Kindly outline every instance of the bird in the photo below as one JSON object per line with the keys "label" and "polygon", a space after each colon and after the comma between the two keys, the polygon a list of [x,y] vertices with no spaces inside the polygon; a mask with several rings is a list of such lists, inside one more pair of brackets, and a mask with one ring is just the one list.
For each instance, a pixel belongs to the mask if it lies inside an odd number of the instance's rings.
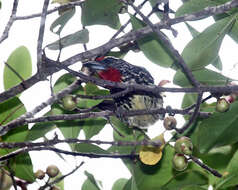
{"label": "bird", "polygon": [[[93,75],[95,75],[101,79],[114,82],[118,82],[126,84],[154,85],[154,80],[150,73],[143,67],[137,66],[129,63],[122,59],[110,56],[100,56],[92,61],[88,61],[83,64],[83,68]],[[158,109],[163,107],[163,99],[160,94],[156,95],[149,92],[141,94],[137,94],[130,92],[125,95],[120,97],[113,98],[116,110],[122,110],[126,111],[135,110],[140,110],[144,109],[148,110],[153,109]],[[141,129],[146,129],[160,119],[164,118],[164,114],[155,114],[139,115],[128,117],[122,117],[118,114],[119,119],[131,127],[135,127]],[[122,89],[116,88],[110,88],[110,93],[113,94],[122,91]]]}

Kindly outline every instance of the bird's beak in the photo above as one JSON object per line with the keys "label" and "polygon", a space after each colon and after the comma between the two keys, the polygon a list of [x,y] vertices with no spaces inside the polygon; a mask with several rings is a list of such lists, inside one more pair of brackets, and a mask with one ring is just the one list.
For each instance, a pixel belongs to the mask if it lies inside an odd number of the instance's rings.
{"label": "bird's beak", "polygon": [[90,61],[85,63],[84,62],[83,67],[87,67],[88,68],[92,71],[105,70],[109,69],[104,65],[98,62],[94,61]]}

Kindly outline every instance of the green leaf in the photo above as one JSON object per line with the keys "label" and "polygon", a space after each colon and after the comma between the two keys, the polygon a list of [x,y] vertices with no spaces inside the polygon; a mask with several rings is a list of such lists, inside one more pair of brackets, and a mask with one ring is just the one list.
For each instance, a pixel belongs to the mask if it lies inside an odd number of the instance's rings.
{"label": "green leaf", "polygon": [[7,64],[13,69],[11,69],[6,65],[5,64],[4,71],[4,89],[6,90],[22,82],[31,76],[32,72],[32,63],[30,53],[28,49],[24,46],[20,46],[11,53],[7,60]]}
{"label": "green leaf", "polygon": [[[67,23],[73,16],[75,13],[75,9],[71,9],[65,12],[61,15],[51,24],[50,28],[51,32],[52,32],[58,35],[60,34],[64,27]],[[55,30],[57,31],[54,31]]]}
{"label": "green leaf", "polygon": [[[61,190],[64,190],[64,179],[62,180],[61,180],[58,182],[54,184]],[[56,180],[62,176],[62,174],[60,171],[59,173],[56,177],[50,178],[50,181],[48,182],[52,182]]]}
{"label": "green leaf", "polygon": [[210,26],[201,33],[187,44],[182,53],[182,56],[184,59],[189,68],[193,70],[197,70],[202,68],[212,63],[217,58],[218,54],[222,41],[224,37],[229,31],[234,23],[235,20],[234,17],[227,17],[225,18],[220,20]]}
{"label": "green leaf", "polygon": [[[87,95],[108,95],[109,93],[109,91],[108,90],[100,89],[94,84],[91,83],[87,83],[84,87],[82,91],[81,90],[80,94]],[[103,99],[96,100],[88,99],[80,99],[78,103],[78,107],[85,108],[90,108],[94,106],[95,106],[103,101]]]}
{"label": "green leaf", "polygon": [[85,134],[86,139],[89,139],[98,134],[103,128],[107,123],[107,120],[100,118],[96,118],[92,119],[87,119],[83,120],[82,127],[83,125],[83,130]]}
{"label": "green leaf", "polygon": [[201,153],[205,153],[207,152],[214,147],[222,146],[237,142],[238,140],[237,135],[238,137],[238,128],[237,130],[238,118],[237,112],[238,106],[238,102],[235,102],[231,104],[230,109],[228,112],[224,113],[218,113],[216,112],[211,116],[207,119],[204,119],[198,127],[199,127],[199,129],[196,135],[197,140],[198,144],[196,145],[199,149]]}
{"label": "green leaf", "polygon": [[95,25],[99,24],[100,25],[106,25],[110,27],[115,29],[119,29],[120,25],[121,25],[120,22],[118,14],[122,5],[119,1],[115,0],[105,0],[101,1],[95,0],[88,0],[84,2],[82,6],[82,12],[81,21],[84,26]]}
{"label": "green leaf", "polygon": [[227,173],[224,177],[219,180],[217,184],[216,189],[220,188],[221,189],[233,186],[235,186],[237,185],[238,175],[238,168],[237,164],[238,160],[238,151],[236,151],[229,163],[227,167],[225,172],[223,173]]}
{"label": "green leaf", "polygon": [[[207,69],[202,69],[197,71],[193,71],[192,73],[197,80],[202,84],[207,85],[225,85],[231,81],[233,80],[229,78],[228,78],[217,72]],[[177,71],[174,77],[173,82],[174,84],[184,87],[192,86],[191,85],[186,76],[180,71],[181,70]]]}
{"label": "green leaf", "polygon": [[[137,40],[139,47],[147,58],[152,62],[159,65],[163,67],[169,67],[173,64],[173,60],[170,56],[166,51],[164,46],[163,45],[159,40],[156,34],[151,34],[141,39]],[[146,26],[142,21],[135,17],[131,15],[130,14],[132,26],[134,30],[136,30],[145,26]]]}
{"label": "green leaf", "polygon": [[[115,141],[129,141],[144,140],[142,139],[138,139],[138,137],[141,138],[141,137],[144,138],[144,133],[143,135],[140,131],[136,131],[129,127],[124,123],[119,120],[118,118],[114,117],[110,117],[110,121],[113,126],[115,129],[113,132],[113,136]],[[110,152],[116,153],[115,152],[122,154],[129,154],[133,151],[134,152],[136,151],[134,146],[112,146],[107,150]]]}
{"label": "green leaf", "polygon": [[73,45],[80,43],[84,43],[82,44],[88,43],[89,39],[89,31],[86,29],[82,29],[84,30],[81,30],[72,34],[66,36],[46,46],[50,49],[53,50],[57,50]]}
{"label": "green leaf", "polygon": [[[39,122],[41,123],[37,123],[30,129],[26,138],[27,141],[33,141],[37,139],[45,136],[45,134],[52,130],[56,128],[56,125],[52,122]],[[47,112],[44,116],[48,116],[52,115],[52,114],[51,111]]]}
{"label": "green leaf", "polygon": [[[25,113],[26,111],[26,110],[19,98],[15,97],[14,97],[0,104],[0,124],[3,125],[19,117]],[[28,129],[27,125],[23,125],[25,126],[20,126],[16,128],[9,131],[6,135],[2,136],[2,141],[7,142],[20,142],[25,140],[28,133]]]}
{"label": "green leaf", "polygon": [[198,171],[188,170],[184,172],[182,172],[174,176],[167,184],[162,187],[162,190],[179,190],[187,186],[194,185],[204,185],[208,184],[208,178],[202,173]]}
{"label": "green leaf", "polygon": [[[82,127],[79,120],[66,120],[64,121],[60,121],[54,122],[55,124],[60,130],[65,138],[77,138]],[[66,111],[61,107],[57,104],[53,104],[51,107],[52,114],[55,115],[65,114],[70,113]],[[74,146],[72,143],[71,146],[72,150],[74,150]]]}
{"label": "green leaf", "polygon": [[222,64],[222,62],[219,56],[211,63],[215,68],[216,68],[221,71],[222,71],[223,67]]}
{"label": "green leaf", "polygon": [[229,174],[238,174],[238,164],[237,166],[238,158],[238,151],[236,151],[229,163],[226,170]]}
{"label": "green leaf", "polygon": [[[33,168],[30,157],[28,153],[24,153],[12,158],[8,161],[10,161],[11,170],[13,170],[15,175],[21,179],[29,181],[29,182],[33,182],[35,180],[34,177]],[[20,100],[16,97],[14,97],[0,104],[0,125],[3,125],[19,117],[26,112],[26,110],[24,106]],[[1,137],[1,141],[4,142],[24,142],[28,133],[28,129],[27,125],[23,125],[25,126],[20,126],[10,131],[5,135]],[[9,153],[10,152],[16,150],[14,149],[0,149],[0,154],[1,156]]]}
{"label": "green leaf", "polygon": [[83,153],[88,153],[103,154],[109,154],[109,152],[101,148],[100,147],[93,144],[83,143],[78,143],[80,144],[76,144],[75,147],[75,151]]}
{"label": "green leaf", "polygon": [[135,162],[131,160],[124,160],[127,166],[135,180],[135,183],[138,189],[138,190],[153,189],[159,189],[169,181],[173,176],[173,172],[172,161],[174,154],[174,150],[171,146],[167,145],[164,149],[162,158],[156,165],[152,166],[145,165],[143,164],[139,161]]}
{"label": "green leaf", "polygon": [[183,4],[176,12],[175,16],[177,17],[182,16],[186,14],[190,14],[201,10],[205,8],[210,6],[214,6],[219,5],[225,3],[230,0],[198,0],[200,1],[194,0],[190,0],[183,3]]}
{"label": "green leaf", "polygon": [[132,179],[131,177],[125,185],[123,189],[124,190],[138,190],[138,188],[137,187],[134,179],[132,175]]}
{"label": "green leaf", "polygon": [[197,98],[197,94],[185,94],[183,98],[183,99],[181,107],[182,108],[184,109],[196,103]]}
{"label": "green leaf", "polygon": [[93,175],[86,171],[85,170],[85,175],[88,177],[87,180],[85,180],[84,184],[83,182],[82,190],[100,190],[100,188],[97,181],[95,179]]}
{"label": "green leaf", "polygon": [[[185,23],[188,29],[193,37],[194,38],[196,37],[201,33],[199,32],[189,24],[186,22]],[[220,57],[218,56],[211,64],[216,68],[219,70],[222,70],[222,63]]]}
{"label": "green leaf", "polygon": [[231,30],[229,34],[230,37],[237,43],[238,43],[238,24],[237,19]]}
{"label": "green leaf", "polygon": [[[211,149],[208,153],[202,154],[197,151],[196,150],[196,144],[198,144],[194,142],[195,148],[194,156],[198,157],[199,158],[203,161],[203,163],[216,170],[222,174],[226,171],[227,166],[231,159],[234,153],[234,152],[233,148],[229,145],[215,148]],[[209,179],[209,184],[213,185],[217,184],[217,182],[221,179],[212,175],[208,175]]]}
{"label": "green leaf", "polygon": [[123,190],[125,186],[128,181],[128,179],[122,178],[118,179],[113,185],[112,190]]}
{"label": "green leaf", "polygon": [[181,190],[206,190],[208,189],[197,185],[191,185],[181,188]]}
{"label": "green leaf", "polygon": [[[54,93],[57,93],[67,87],[71,84],[76,80],[76,77],[72,76],[72,75],[68,73],[63,75],[56,81],[56,83],[54,85],[53,89]],[[82,89],[81,85],[79,88],[82,90]]]}
{"label": "green leaf", "polygon": [[220,180],[215,189],[216,190],[225,189],[227,190],[229,186],[230,187],[238,185],[237,184],[238,176],[237,172],[236,174],[232,174],[224,177]]}
{"label": "green leaf", "polygon": [[25,180],[29,182],[34,182],[35,180],[33,169],[33,165],[32,164],[31,159],[28,153],[23,153],[25,154],[21,154],[11,159],[10,158],[10,163],[11,169],[14,173],[15,176],[21,179]]}

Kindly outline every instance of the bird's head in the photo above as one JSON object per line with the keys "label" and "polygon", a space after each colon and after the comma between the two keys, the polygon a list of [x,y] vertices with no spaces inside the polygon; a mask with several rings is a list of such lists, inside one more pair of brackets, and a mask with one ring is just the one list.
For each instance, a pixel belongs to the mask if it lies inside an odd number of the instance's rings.
{"label": "bird's head", "polygon": [[119,69],[115,67],[113,67],[113,59],[116,60],[115,58],[109,57],[98,57],[94,60],[96,61],[89,61],[83,64],[83,69],[88,69],[91,74],[94,74],[100,78],[104,80],[106,80],[114,82],[121,82],[122,76],[122,75]]}

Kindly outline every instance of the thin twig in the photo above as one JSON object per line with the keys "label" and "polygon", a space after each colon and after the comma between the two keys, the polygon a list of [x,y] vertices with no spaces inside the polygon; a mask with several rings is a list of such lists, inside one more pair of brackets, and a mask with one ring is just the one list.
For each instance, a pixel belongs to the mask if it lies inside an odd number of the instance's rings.
{"label": "thin twig", "polygon": [[200,106],[202,102],[202,98],[203,94],[201,91],[199,94],[198,92],[198,96],[195,108],[193,113],[189,120],[185,125],[183,128],[177,130],[177,132],[179,132],[181,134],[190,127],[190,126],[196,119],[199,114],[199,112]]}
{"label": "thin twig", "polygon": [[[109,42],[117,37],[128,25],[130,22],[130,18],[125,24],[120,27],[117,31],[111,38],[109,41]],[[140,10],[148,0],[144,0],[138,7]],[[134,16],[138,15],[137,14],[136,11],[133,15]]]}
{"label": "thin twig", "polygon": [[45,25],[47,13],[48,6],[49,4],[49,0],[45,0],[44,3],[41,16],[40,27],[38,36],[37,45],[37,68],[39,73],[43,72],[42,71],[42,46],[44,34],[45,29]]}
{"label": "thin twig", "polygon": [[[130,32],[119,38],[113,40],[109,43],[105,43],[104,45],[98,47],[71,57],[61,63],[68,66],[80,61],[84,60],[89,59],[98,55],[101,55],[113,48],[118,47],[123,44],[127,43],[129,41],[134,41],[143,37],[151,33],[152,29],[149,26]],[[198,12],[193,13],[167,20],[166,23],[162,22],[155,24],[156,29],[166,28],[171,25],[187,21],[194,20],[199,20],[199,19],[217,14],[223,13],[229,10],[238,6],[237,0],[234,0],[218,6],[210,7],[204,9]],[[38,82],[45,79],[48,76],[60,70],[59,69],[51,67],[44,69],[45,77],[40,77],[39,73],[33,76],[24,82],[25,87],[28,88],[32,86]],[[0,94],[0,103],[24,91],[26,89],[22,87],[22,82],[20,84],[12,88],[7,90]],[[224,87],[218,87],[221,89],[210,87],[205,87],[205,91],[202,92],[219,92],[220,89],[223,92],[231,92],[231,89],[238,90],[237,87],[232,88],[228,87],[222,88]],[[180,91],[193,93],[191,92],[198,92],[198,89],[177,89],[175,90],[173,89],[168,92],[174,92]],[[162,90],[165,91],[165,89]]]}
{"label": "thin twig", "polygon": [[8,23],[7,23],[2,35],[0,38],[0,43],[1,43],[6,39],[7,39],[10,29],[14,22],[14,20],[16,16],[17,9],[19,0],[14,0],[13,5],[13,6],[10,18],[9,19]]}
{"label": "thin twig", "polygon": [[191,71],[187,66],[184,60],[177,50],[175,49],[171,43],[160,30],[156,28],[152,22],[138,9],[134,4],[129,1],[126,1],[126,3],[128,3],[142,18],[145,23],[149,26],[150,26],[153,31],[154,32],[156,33],[158,37],[162,42],[165,45],[176,60],[179,65],[183,71],[183,72],[186,76],[193,86],[197,87],[200,85],[198,81],[196,80]]}
{"label": "thin twig", "polygon": [[208,171],[215,176],[221,178],[222,176],[222,174],[221,174],[217,171],[211,168],[205,164],[199,161],[196,157],[192,156],[189,157],[197,164],[203,168],[207,171]]}
{"label": "thin twig", "polygon": [[1,136],[5,134],[10,130],[14,128],[18,125],[24,123],[25,119],[33,117],[34,115],[40,111],[48,106],[53,104],[56,101],[60,99],[67,94],[78,88],[78,81],[75,81],[69,86],[63,90],[59,92],[53,96],[51,97],[46,101],[37,106],[32,110],[28,112],[16,119],[12,121],[7,124],[8,127],[0,126],[0,136]]}
{"label": "thin twig", "polygon": [[[2,133],[23,125],[31,123],[48,122],[64,120],[64,121],[71,120],[78,120],[90,118],[103,118],[111,116],[116,116],[116,114],[112,111],[103,111],[99,112],[93,112],[74,114],[65,114],[48,116],[44,116],[36,118],[30,118],[28,117],[24,118],[22,117],[18,119],[12,121],[5,125],[1,125],[2,131]],[[186,114],[190,115],[194,113],[190,111],[186,111],[178,109],[169,109],[169,110],[162,108],[158,108],[160,109],[153,109],[147,110],[149,109],[139,110],[132,110],[128,111],[122,110],[118,111],[121,116],[126,117],[130,117],[138,115],[162,114],[168,113],[177,114],[187,115]],[[199,116],[207,118],[210,114],[211,113],[202,112],[198,112],[198,116]]]}
{"label": "thin twig", "polygon": [[[78,1],[76,2],[70,2],[66,4],[64,4],[60,6],[59,6],[47,11],[47,15],[48,15],[60,10],[61,9],[65,9],[77,6],[81,6],[84,1]],[[25,20],[34,18],[41,17],[42,13],[37,13],[33,14],[24,16],[17,16],[16,15],[15,20]]]}
{"label": "thin twig", "polygon": [[68,173],[57,178],[56,179],[49,183],[47,183],[43,186],[39,188],[39,190],[43,190],[47,188],[48,187],[50,187],[55,184],[58,183],[63,180],[67,177],[69,176],[78,170],[84,163],[85,162],[81,162],[78,166],[76,166],[73,170]]}
{"label": "thin twig", "polygon": [[19,149],[10,153],[0,157],[0,161],[2,161],[9,160],[9,159],[21,154],[28,152],[35,151],[39,151],[46,150],[67,155],[76,156],[86,157],[93,158],[125,158],[132,159],[137,157],[139,155],[135,154],[116,154],[118,153],[112,154],[104,154],[88,153],[80,152],[68,151],[53,147],[29,147],[25,148]]}
{"label": "thin twig", "polygon": [[152,145],[158,147],[162,145],[162,143],[160,140],[152,141],[148,140],[136,141],[111,141],[91,140],[86,140],[74,138],[62,139],[54,138],[51,140],[47,140],[43,142],[30,142],[32,141],[26,142],[4,142],[0,143],[0,147],[6,149],[24,148],[28,147],[28,148],[32,147],[53,146],[55,145],[64,143],[71,144],[79,143],[92,144],[102,145],[102,144],[106,145],[119,146],[133,146]]}

